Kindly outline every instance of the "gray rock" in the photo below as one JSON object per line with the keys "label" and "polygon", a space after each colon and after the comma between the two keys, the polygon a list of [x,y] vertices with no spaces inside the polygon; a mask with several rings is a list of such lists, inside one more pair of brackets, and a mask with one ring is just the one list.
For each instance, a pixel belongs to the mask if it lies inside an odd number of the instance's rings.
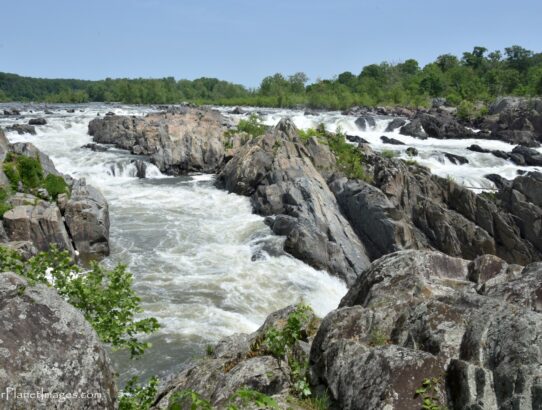
{"label": "gray rock", "polygon": [[227,129],[223,126],[224,120],[222,115],[216,111],[182,107],[173,113],[168,112],[162,113],[150,114],[143,118],[122,116],[109,116],[93,119],[89,124],[89,134],[93,136],[95,142],[113,144],[120,148],[127,149],[136,154],[150,155],[151,161],[163,172],[177,175],[195,171],[202,172],[215,172],[224,160],[224,133]]}
{"label": "gray rock", "polygon": [[518,145],[512,151],[513,154],[517,154],[522,156],[524,160],[525,164],[533,166],[542,166],[542,154],[534,149],[528,148],[524,146]]}
{"label": "gray rock", "polygon": [[224,167],[218,178],[218,183],[229,191],[251,196],[253,206],[256,212],[265,216],[274,215],[285,215],[295,218],[296,222],[289,221],[285,249],[289,253],[318,269],[325,269],[345,279],[347,283],[352,283],[369,263],[364,247],[340,211],[335,198],[324,179],[317,169],[333,163],[331,152],[324,146],[310,148],[310,144],[318,144],[315,139],[306,147],[298,137],[294,124],[288,119],[284,119],[270,132],[261,137],[247,142]]}
{"label": "gray rock", "polygon": [[34,127],[35,126],[24,124],[14,124],[14,125],[6,127],[6,131],[15,132],[16,132],[20,135],[27,134],[36,135],[36,131]]}
{"label": "gray rock", "polygon": [[385,130],[385,132],[393,132],[394,130],[399,128],[405,125],[408,122],[404,119],[400,118],[394,118],[387,126]]}
{"label": "gray rock", "polygon": [[30,125],[46,125],[47,123],[47,121],[43,118],[37,118],[33,119],[30,119],[28,123]]}
{"label": "gray rock", "polygon": [[56,169],[53,162],[47,155],[43,153],[39,150],[31,143],[15,143],[10,145],[10,151],[20,155],[24,155],[28,157],[35,158],[39,159],[43,169],[45,175],[52,174],[58,176],[62,176]]}
{"label": "gray rock", "polygon": [[396,145],[406,145],[403,142],[393,138],[390,138],[385,136],[381,136],[380,139],[381,139],[383,143],[387,144]]}
{"label": "gray rock", "polygon": [[76,248],[83,257],[94,257],[105,256],[109,254],[109,211],[107,202],[99,190],[90,185],[87,185],[85,179],[79,179],[72,187],[71,196],[66,205],[64,216],[69,231]]}
{"label": "gray rock", "polygon": [[364,131],[368,128],[374,128],[376,124],[374,117],[369,115],[365,115],[356,119],[355,123],[358,127],[359,129]]}
{"label": "gray rock", "polygon": [[41,201],[34,205],[22,205],[16,206],[4,214],[3,221],[6,233],[10,241],[31,241],[37,249],[41,251],[49,250],[50,244],[54,243],[61,249],[67,250],[73,254],[74,250],[69,236],[64,225],[60,211],[56,205]]}
{"label": "gray rock", "polygon": [[5,393],[7,388],[16,388],[18,393],[28,393],[35,392],[72,394],[93,393],[93,398],[80,398],[61,400],[57,398],[2,400],[3,408],[8,409],[32,408],[39,409],[87,409],[91,408],[114,409],[117,392],[114,371],[96,334],[80,312],[66,302],[52,289],[43,285],[31,286],[23,279],[12,273],[0,273],[0,326],[2,330],[0,337],[0,390]]}

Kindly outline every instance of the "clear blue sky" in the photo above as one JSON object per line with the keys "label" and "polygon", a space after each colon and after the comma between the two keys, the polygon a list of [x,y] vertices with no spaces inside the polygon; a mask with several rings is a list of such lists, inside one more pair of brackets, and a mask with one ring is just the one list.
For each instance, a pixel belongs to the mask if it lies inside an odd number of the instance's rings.
{"label": "clear blue sky", "polygon": [[328,78],[347,70],[357,74],[364,65],[386,61],[399,62],[411,57],[424,64],[447,52],[458,54],[479,44],[493,50],[516,44],[538,52],[542,51],[542,0],[373,0],[102,0],[2,0],[0,7],[0,71],[39,77],[97,79],[108,77],[169,77],[193,79],[203,76],[211,76],[256,87],[263,77],[278,72],[289,74],[303,70],[312,81],[319,77]]}

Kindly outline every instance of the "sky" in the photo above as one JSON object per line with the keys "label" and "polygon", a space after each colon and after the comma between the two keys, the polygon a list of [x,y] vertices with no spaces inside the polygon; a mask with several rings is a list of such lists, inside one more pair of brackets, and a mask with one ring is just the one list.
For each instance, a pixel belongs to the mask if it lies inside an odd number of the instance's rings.
{"label": "sky", "polygon": [[346,70],[358,74],[365,65],[386,61],[397,63],[413,57],[423,65],[446,53],[460,55],[478,45],[494,50],[517,44],[537,52],[542,52],[542,0],[380,0],[148,0],[0,0],[0,71],[35,77],[92,79],[127,77],[193,79],[201,77],[215,77],[256,88],[264,77],[279,72],[287,75],[302,71],[313,81],[319,78],[330,78]]}

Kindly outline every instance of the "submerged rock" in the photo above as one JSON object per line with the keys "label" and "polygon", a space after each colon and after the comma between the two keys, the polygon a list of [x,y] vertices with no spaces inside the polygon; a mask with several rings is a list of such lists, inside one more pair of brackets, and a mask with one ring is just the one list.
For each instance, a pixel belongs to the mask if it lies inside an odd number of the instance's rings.
{"label": "submerged rock", "polygon": [[0,345],[0,390],[5,393],[7,388],[16,388],[18,393],[32,393],[39,392],[61,394],[71,394],[92,393],[90,398],[66,398],[62,400],[57,397],[21,398],[6,401],[2,397],[3,408],[10,409],[32,408],[41,409],[59,409],[63,408],[78,409],[114,409],[117,394],[115,373],[104,349],[95,332],[80,312],[61,298],[54,289],[43,285],[31,286],[27,281],[12,273],[0,273]]}
{"label": "submerged rock", "polygon": [[14,124],[14,125],[6,127],[6,131],[8,131],[17,132],[19,135],[26,134],[36,135],[36,131],[34,126],[25,124]]}

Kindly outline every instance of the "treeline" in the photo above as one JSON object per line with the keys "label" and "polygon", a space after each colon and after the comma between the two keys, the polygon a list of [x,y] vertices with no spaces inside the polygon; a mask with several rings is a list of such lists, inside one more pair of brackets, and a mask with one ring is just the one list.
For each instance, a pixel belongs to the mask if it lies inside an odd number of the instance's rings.
{"label": "treeline", "polygon": [[288,76],[277,74],[264,78],[258,88],[253,90],[240,85],[212,78],[202,78],[194,80],[176,80],[172,77],[160,79],[109,79],[98,81],[29,78],[12,74],[0,73],[0,101],[86,102],[91,101],[139,104],[168,104],[188,102],[228,105],[250,105],[280,107],[305,106],[315,108],[341,109],[356,105],[374,106],[381,105],[426,106],[435,97],[445,98],[451,105],[458,105],[462,102],[489,101],[497,96],[506,95],[533,96],[542,95],[542,53],[536,53],[519,46],[512,46],[500,51],[490,51],[483,47],[477,47],[459,57],[449,54],[441,55],[433,62],[421,67],[416,60],[410,59],[398,64],[385,63],[368,65],[358,74],[344,72],[330,80],[318,80],[308,85],[308,78],[303,72]]}

